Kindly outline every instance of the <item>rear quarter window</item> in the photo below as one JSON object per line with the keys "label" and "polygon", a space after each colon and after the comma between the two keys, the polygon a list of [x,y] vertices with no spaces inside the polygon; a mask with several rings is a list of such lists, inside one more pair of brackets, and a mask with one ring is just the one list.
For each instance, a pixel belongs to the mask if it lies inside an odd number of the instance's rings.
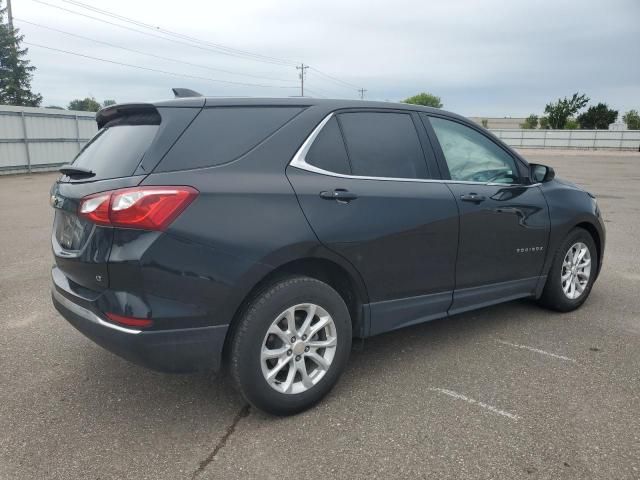
{"label": "rear quarter window", "polygon": [[219,165],[233,161],[257,146],[301,111],[302,107],[212,107],[202,111],[155,170],[160,172],[192,169]]}
{"label": "rear quarter window", "polygon": [[327,171],[344,174],[350,174],[351,170],[346,150],[336,117],[334,115],[323,128],[315,140],[305,157],[305,161],[309,164]]}

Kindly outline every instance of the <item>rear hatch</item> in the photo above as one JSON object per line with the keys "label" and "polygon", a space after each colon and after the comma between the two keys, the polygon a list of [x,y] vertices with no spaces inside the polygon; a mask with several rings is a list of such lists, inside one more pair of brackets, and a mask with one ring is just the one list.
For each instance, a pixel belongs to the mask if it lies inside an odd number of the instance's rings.
{"label": "rear hatch", "polygon": [[138,185],[155,166],[198,113],[201,108],[187,108],[157,107],[147,104],[132,104],[112,106],[98,113],[97,118],[99,130],[91,141],[87,143],[67,168],[60,169],[68,173],[61,176],[52,187],[50,200],[55,212],[52,239],[52,244],[56,265],[69,280],[78,286],[94,291],[101,291],[109,287],[108,261],[114,234],[112,227],[98,225],[77,214],[81,200],[89,195]]}

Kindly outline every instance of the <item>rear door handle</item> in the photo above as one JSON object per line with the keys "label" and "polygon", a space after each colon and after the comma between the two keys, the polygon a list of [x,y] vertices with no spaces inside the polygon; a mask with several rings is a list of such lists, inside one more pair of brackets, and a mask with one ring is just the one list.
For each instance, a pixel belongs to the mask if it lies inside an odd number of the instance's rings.
{"label": "rear door handle", "polygon": [[327,200],[335,200],[341,202],[349,202],[358,198],[357,194],[350,192],[345,189],[335,189],[331,191],[326,191],[320,192],[320,198]]}
{"label": "rear door handle", "polygon": [[462,201],[469,202],[478,203],[482,202],[487,199],[486,198],[485,196],[476,194],[477,193],[468,193],[470,194],[462,195],[460,197]]}

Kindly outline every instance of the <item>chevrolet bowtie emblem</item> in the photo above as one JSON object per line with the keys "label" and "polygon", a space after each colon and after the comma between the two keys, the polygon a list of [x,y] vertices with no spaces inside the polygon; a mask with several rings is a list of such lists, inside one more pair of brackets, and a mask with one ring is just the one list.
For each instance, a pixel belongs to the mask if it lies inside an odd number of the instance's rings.
{"label": "chevrolet bowtie emblem", "polygon": [[51,195],[50,200],[50,205],[54,208],[62,208],[63,202],[64,204],[64,200],[63,198],[56,195]]}

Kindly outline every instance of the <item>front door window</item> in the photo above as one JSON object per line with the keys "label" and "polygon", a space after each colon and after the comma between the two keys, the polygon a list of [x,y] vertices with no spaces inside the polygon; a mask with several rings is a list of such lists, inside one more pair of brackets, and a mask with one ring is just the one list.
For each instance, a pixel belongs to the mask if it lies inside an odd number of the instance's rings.
{"label": "front door window", "polygon": [[491,183],[503,183],[507,184],[518,183],[518,174],[514,160],[508,153],[482,134],[462,124],[436,117],[431,117],[430,122],[433,127],[444,155],[452,180]]}

